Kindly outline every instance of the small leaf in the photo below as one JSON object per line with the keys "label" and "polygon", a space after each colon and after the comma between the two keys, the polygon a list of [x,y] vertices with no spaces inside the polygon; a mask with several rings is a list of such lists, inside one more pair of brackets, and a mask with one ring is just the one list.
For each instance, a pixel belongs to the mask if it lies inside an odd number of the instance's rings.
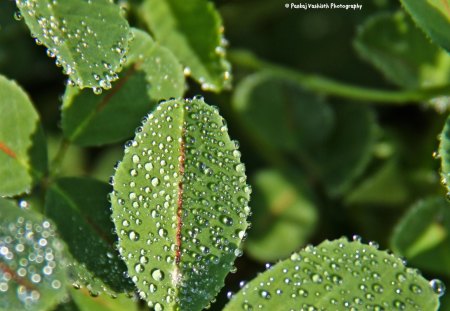
{"label": "small leaf", "polygon": [[182,67],[170,51],[154,42],[149,35],[142,31],[133,28],[134,39],[131,44],[124,70],[121,75],[121,79],[109,90],[100,95],[95,95],[89,90],[80,90],[74,87],[68,86],[63,100],[62,117],[62,125],[64,133],[67,139],[79,145],[86,146],[99,145],[117,142],[126,138],[132,137],[135,128],[142,116],[150,110],[159,100],[182,96],[184,92],[184,79]]}
{"label": "small leaf", "polygon": [[33,178],[38,179],[42,177],[47,168],[47,156],[45,142],[38,115],[26,93],[14,82],[0,75],[0,115],[2,119],[0,123],[0,179],[3,180],[0,184],[0,196],[13,196],[26,192],[30,190],[33,182]]}
{"label": "small leaf", "polygon": [[267,143],[285,150],[292,151],[322,144],[331,132],[334,122],[333,112],[327,103],[321,98],[312,93],[308,92],[289,82],[266,72],[258,72],[245,78],[236,89],[233,100],[234,107],[239,112],[245,123],[253,132],[257,132]]}
{"label": "small leaf", "polygon": [[29,210],[22,210],[13,202],[0,199],[0,310],[47,310],[61,301],[65,294],[66,275],[63,254],[64,248],[63,243],[55,237],[55,228],[49,221],[42,219],[41,215]]}
{"label": "small leaf", "polygon": [[[107,199],[108,195],[111,191],[111,187],[107,184],[89,178],[63,178],[54,182],[48,191],[46,199],[46,214],[55,221],[62,237],[66,242],[70,253],[76,261],[71,269],[78,284],[87,286],[91,292],[99,293],[103,291],[110,293],[128,291],[133,290],[133,284],[126,276],[126,267],[119,257],[117,252],[114,248],[114,244],[117,239],[113,232],[114,226],[110,219],[110,204]],[[94,278],[101,279],[98,281]]]}
{"label": "small leaf", "polygon": [[160,104],[155,111],[146,118],[141,131],[137,132],[135,139],[125,150],[125,155],[114,176],[114,190],[112,196],[113,219],[119,236],[119,249],[128,267],[128,271],[139,290],[139,294],[156,310],[200,310],[206,307],[224,284],[224,278],[232,267],[234,259],[241,254],[240,244],[248,224],[246,220],[250,210],[248,206],[250,187],[246,185],[245,168],[240,162],[240,154],[227,132],[227,127],[215,108],[209,106],[201,99],[197,98],[193,100],[172,100]]}
{"label": "small leaf", "polygon": [[448,51],[450,51],[450,38],[448,35],[450,32],[450,0],[425,0],[421,1],[413,0],[401,0],[402,4],[415,21],[433,41]]}
{"label": "small leaf", "polygon": [[305,191],[300,191],[293,184],[277,171],[268,170],[258,172],[254,178],[254,188],[252,204],[253,208],[252,224],[252,228],[245,243],[246,252],[252,257],[264,262],[273,262],[286,257],[306,244],[306,242],[314,230],[318,217],[316,207]]}
{"label": "small leaf", "polygon": [[192,75],[201,85],[203,90],[219,91],[230,86],[230,65],[225,58],[225,44],[222,33],[223,28],[221,19],[212,2],[205,0],[191,0],[188,4],[175,0],[145,0],[139,9],[140,14],[151,30],[157,40],[172,51],[186,67],[186,73]]}
{"label": "small leaf", "polygon": [[125,310],[130,311],[139,311],[138,304],[130,298],[129,298],[124,294],[119,295],[116,297],[110,297],[105,295],[101,295],[96,297],[91,296],[88,290],[83,288],[81,289],[72,289],[70,292],[71,296],[77,307],[76,310],[83,311],[121,311]]}
{"label": "small leaf", "polygon": [[390,13],[375,16],[371,18],[360,28],[355,43],[356,48],[363,58],[372,63],[384,73],[387,78],[398,85],[408,88],[415,88],[446,85],[450,80],[450,56],[444,51],[437,46],[431,43],[404,12],[398,12],[394,14]]}
{"label": "small leaf", "polygon": [[[267,309],[268,310],[398,310],[437,310],[439,305],[438,296],[427,281],[416,270],[405,267],[401,259],[368,245],[364,245],[357,241],[349,242],[345,239],[326,241],[316,247],[310,246],[299,252],[292,254],[290,258],[277,264],[245,285],[242,290],[231,299],[224,311]],[[436,279],[432,284],[441,284]]]}
{"label": "small leaf", "polygon": [[121,14],[119,6],[108,0],[98,0],[94,1],[76,0],[55,1],[43,0],[16,0],[17,5],[25,21],[37,43],[45,45],[48,49],[48,56],[56,58],[56,64],[63,67],[63,72],[68,75],[71,82],[81,88],[87,87],[92,88],[110,88],[111,82],[117,79],[116,74],[121,68],[121,64],[128,49],[128,41],[131,36],[127,21]]}
{"label": "small leaf", "polygon": [[396,227],[393,234],[391,242],[394,251],[407,258],[409,263],[425,270],[435,273],[450,275],[450,268],[448,265],[448,258],[450,258],[450,210],[449,204],[444,198],[438,197],[433,197],[418,202],[411,208]]}

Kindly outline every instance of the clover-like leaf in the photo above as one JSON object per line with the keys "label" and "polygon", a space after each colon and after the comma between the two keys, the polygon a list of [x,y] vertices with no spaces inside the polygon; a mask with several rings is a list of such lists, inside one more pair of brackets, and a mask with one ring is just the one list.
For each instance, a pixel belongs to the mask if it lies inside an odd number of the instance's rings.
{"label": "clover-like leaf", "polygon": [[139,309],[137,299],[133,299],[126,296],[126,294],[121,294],[117,296],[113,297],[106,295],[102,295],[94,297],[91,294],[87,289],[83,288],[79,289],[71,289],[70,292],[73,301],[71,303],[76,305],[76,311],[121,311],[125,310],[130,311],[138,311]]}
{"label": "clover-like leaf", "polygon": [[111,87],[111,82],[117,79],[117,73],[120,69],[128,49],[128,41],[131,37],[128,23],[121,13],[119,6],[108,0],[98,0],[94,1],[74,0],[55,1],[45,0],[16,0],[17,5],[32,35],[38,44],[43,44],[47,47],[48,55],[56,58],[56,64],[63,67],[63,72],[69,76],[70,83],[82,88],[86,87],[99,89],[103,88],[107,89]]}
{"label": "clover-like leaf", "polygon": [[64,244],[56,237],[55,226],[32,210],[24,210],[20,208],[13,202],[0,199],[0,310],[48,310],[61,301],[65,294],[66,277],[64,253]]}
{"label": "clover-like leaf", "polygon": [[54,182],[47,192],[45,209],[47,214],[58,226],[60,234],[67,244],[70,253],[75,261],[69,268],[75,283],[80,287],[85,285],[91,293],[98,294],[104,291],[110,294],[117,292],[132,291],[134,287],[131,281],[126,276],[126,267],[120,259],[118,252],[113,248],[117,238],[113,233],[113,224],[110,218],[108,195],[111,191],[111,186],[102,182],[87,178],[62,178]]}
{"label": "clover-like leaf", "polygon": [[223,27],[221,19],[212,2],[205,0],[192,0],[188,3],[175,0],[144,0],[138,11],[151,30],[158,42],[169,48],[180,60],[186,68],[185,72],[199,82],[204,90],[220,91],[221,89],[230,85],[230,65],[225,58],[225,39],[223,39]]}
{"label": "clover-like leaf", "polygon": [[252,182],[254,191],[252,195],[253,216],[252,217],[252,230],[249,231],[249,235],[245,243],[246,254],[263,262],[273,262],[285,258],[295,251],[304,246],[315,228],[318,218],[318,213],[315,205],[307,190],[297,186],[279,172],[274,170],[265,170],[257,173],[254,177]]}
{"label": "clover-like leaf", "polygon": [[401,220],[394,230],[391,240],[393,250],[399,254],[406,257],[409,263],[421,269],[436,273],[443,273],[450,276],[450,268],[447,264],[450,253],[450,241],[449,237],[450,229],[450,205],[444,197],[432,197],[425,200],[422,200],[413,205],[407,213]]}
{"label": "clover-like leaf", "polygon": [[62,115],[62,125],[64,134],[68,140],[82,146],[99,145],[116,142],[133,136],[135,128],[142,116],[155,106],[159,100],[182,96],[184,92],[184,78],[182,66],[171,52],[157,43],[146,33],[133,28],[134,39],[131,43],[124,70],[120,75],[121,79],[109,90],[104,92],[100,95],[95,95],[91,90],[81,90],[75,87],[68,86],[63,100]]}
{"label": "clover-like leaf", "polygon": [[0,75],[0,114],[1,118],[0,125],[0,178],[2,181],[0,184],[0,196],[12,196],[20,194],[30,190],[34,179],[42,177],[47,168],[47,153],[43,134],[38,115],[26,93],[14,82]]}
{"label": "clover-like leaf", "polygon": [[235,143],[229,139],[227,127],[216,109],[208,105],[200,97],[192,100],[172,100],[160,104],[137,131],[135,139],[126,147],[123,161],[119,164],[114,179],[114,190],[111,197],[114,221],[119,238],[119,250],[127,265],[129,273],[139,290],[139,294],[156,310],[200,310],[207,306],[224,284],[224,278],[233,266],[234,259],[241,254],[240,244],[248,224],[246,219],[249,213],[248,205],[250,189],[246,184],[245,170]]}
{"label": "clover-like leaf", "polygon": [[414,20],[425,32],[433,41],[448,51],[450,51],[450,38],[448,35],[450,32],[450,0],[425,0],[421,1],[413,0],[401,0],[403,5]]}
{"label": "clover-like leaf", "polygon": [[445,85],[450,82],[450,57],[446,51],[431,43],[422,31],[418,29],[409,16],[402,11],[399,12],[377,15],[369,19],[359,30],[358,35],[355,41],[355,46],[357,50],[363,58],[372,63],[384,73],[386,77],[396,84],[408,88],[414,88]]}
{"label": "clover-like leaf", "polygon": [[290,258],[277,264],[248,283],[234,296],[224,310],[228,311],[266,309],[271,310],[400,310],[437,310],[439,305],[438,297],[443,288],[442,283],[436,279],[430,283],[419,274],[417,270],[405,267],[401,259],[384,251],[380,251],[371,245],[364,245],[358,241],[348,242],[345,238],[333,241],[325,241],[316,247],[310,246],[299,252],[292,254]]}

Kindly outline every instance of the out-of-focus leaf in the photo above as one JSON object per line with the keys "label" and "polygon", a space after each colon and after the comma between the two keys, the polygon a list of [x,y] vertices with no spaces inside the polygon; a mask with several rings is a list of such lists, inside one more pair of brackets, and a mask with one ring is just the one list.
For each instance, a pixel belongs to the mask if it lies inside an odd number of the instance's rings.
{"label": "out-of-focus leaf", "polygon": [[245,243],[246,252],[251,256],[263,262],[271,262],[288,257],[294,251],[305,245],[308,239],[315,227],[318,217],[316,209],[314,204],[305,191],[301,192],[283,176],[279,172],[268,170],[258,172],[254,178],[252,185],[254,190],[253,194],[252,207],[253,212],[252,221],[252,228]]}
{"label": "out-of-focus leaf", "polygon": [[93,169],[91,173],[91,177],[104,181],[109,181],[114,174],[115,169],[114,167],[123,156],[123,147],[115,147],[110,149],[106,149],[102,154],[98,156],[96,160],[96,164]]}
{"label": "out-of-focus leaf", "polygon": [[2,119],[0,123],[0,178],[2,181],[0,184],[0,196],[14,196],[30,190],[33,182],[33,178],[38,179],[42,177],[47,168],[47,157],[45,141],[39,120],[39,117],[26,93],[14,82],[0,75],[0,115]]}
{"label": "out-of-focus leaf", "polygon": [[205,0],[192,0],[188,2],[181,2],[177,0],[144,0],[139,9],[139,13],[159,42],[170,49],[180,60],[186,68],[185,72],[192,75],[201,85],[204,90],[220,91],[221,89],[230,85],[230,65],[225,58],[225,45],[223,35],[223,28],[221,19],[212,2]]}
{"label": "out-of-focus leaf", "polygon": [[424,270],[440,274],[450,275],[450,269],[448,262],[450,255],[450,208],[449,203],[443,198],[440,197],[436,198],[429,198],[419,202],[411,208],[396,227],[391,242],[393,250],[406,257],[410,264]]}
{"label": "out-of-focus leaf", "polygon": [[[113,233],[113,224],[110,219],[110,204],[107,198],[112,186],[92,179],[82,178],[65,178],[55,181],[47,192],[46,203],[46,214],[55,221],[58,226],[61,237],[66,241],[70,253],[76,261],[71,269],[77,284],[84,285],[93,293],[105,291],[109,293],[128,291],[133,290],[133,284],[126,276],[126,268],[113,246],[117,238]],[[85,269],[89,271],[87,277]],[[95,277],[101,280],[96,282]]]}
{"label": "out-of-focus leaf", "polygon": [[[310,246],[299,252],[291,255],[290,259],[280,262],[245,285],[231,300],[223,311],[266,309],[275,311],[294,310],[350,310],[354,309],[375,310],[437,310],[439,305],[438,295],[433,290],[428,281],[421,276],[416,270],[406,268],[401,259],[384,251],[379,251],[374,247],[356,242],[349,242],[345,239],[326,241],[316,247]],[[433,281],[434,285],[442,283]]]}
{"label": "out-of-focus leaf", "polygon": [[374,174],[370,176],[350,191],[346,198],[346,203],[351,205],[366,204],[390,206],[404,203],[409,198],[410,192],[408,185],[405,179],[405,172],[402,172],[396,160],[390,160],[383,164]]}
{"label": "out-of-focus leaf", "polygon": [[173,100],[162,103],[147,118],[134,140],[125,150],[125,155],[114,176],[114,190],[111,197],[114,221],[119,237],[119,249],[128,267],[128,272],[137,286],[141,297],[156,310],[200,310],[206,307],[224,285],[225,276],[231,269],[236,256],[241,255],[240,245],[248,224],[246,219],[250,211],[248,206],[250,187],[246,184],[245,167],[240,161],[240,154],[234,142],[230,140],[225,122],[216,109],[206,104],[201,98],[190,100]]}
{"label": "out-of-focus leaf", "polygon": [[450,51],[450,38],[448,34],[450,33],[450,0],[426,0],[422,1],[410,0],[401,0],[403,5],[414,20],[434,42],[438,44],[448,51]]}
{"label": "out-of-focus leaf", "polygon": [[327,138],[333,128],[333,112],[326,102],[316,95],[303,90],[290,82],[276,77],[266,72],[259,72],[245,78],[238,86],[235,91],[233,101],[234,106],[247,126],[267,143],[285,150],[293,151],[319,145]]}
{"label": "out-of-focus leaf", "polygon": [[347,191],[357,177],[364,171],[373,155],[373,149],[376,137],[376,129],[377,127],[373,110],[369,107],[365,105],[349,103],[342,103],[334,105],[335,115],[335,124],[331,134],[323,145],[319,147],[312,158],[319,163],[315,166],[319,168],[320,174],[328,190],[331,195],[337,195]]}
{"label": "out-of-focus leaf", "polygon": [[130,29],[126,20],[121,14],[119,6],[108,0],[85,1],[81,0],[49,1],[45,0],[16,0],[17,5],[24,19],[32,34],[36,39],[38,44],[44,44],[48,49],[48,56],[56,58],[57,65],[62,66],[64,73],[68,75],[70,80],[79,87],[100,88],[110,88],[110,83],[117,79],[117,73],[121,68],[124,57],[128,50],[128,41],[131,37]]}
{"label": "out-of-focus leaf", "polygon": [[81,90],[77,88],[68,86],[64,98],[62,113],[62,125],[64,133],[68,140],[83,146],[99,145],[116,142],[132,136],[134,131],[140,120],[159,100],[182,96],[184,92],[184,81],[183,70],[178,61],[169,50],[154,42],[149,35],[142,31],[133,28],[134,39],[131,44],[124,71],[120,74],[121,78],[110,90],[98,95],[93,94],[91,90]]}
{"label": "out-of-focus leaf", "polygon": [[4,311],[17,310],[30,310],[34,311],[47,310],[61,301],[65,294],[66,275],[63,243],[57,238],[54,225],[32,210],[23,210],[13,202],[0,199],[0,310]]}
{"label": "out-of-focus leaf", "polygon": [[[71,176],[82,175],[86,174],[86,169],[87,159],[86,154],[82,148],[78,146],[74,145],[69,145],[66,149],[63,162],[60,164],[58,172],[58,177],[67,176]],[[61,143],[62,137],[48,136],[48,153],[50,159],[54,159],[58,151],[61,147]]]}
{"label": "out-of-focus leaf", "polygon": [[70,293],[74,303],[76,304],[77,310],[82,311],[121,311],[125,310],[130,311],[139,311],[137,301],[133,300],[125,295],[121,294],[116,297],[111,297],[107,295],[102,295],[95,297],[91,296],[88,290],[83,288],[81,289],[72,289]]}
{"label": "out-of-focus leaf", "polygon": [[384,73],[386,77],[394,83],[403,87],[410,88],[445,85],[450,82],[450,56],[436,45],[432,44],[422,31],[418,29],[411,19],[403,12],[378,15],[371,18],[360,28],[355,42],[355,46],[357,50],[363,58],[372,63]]}

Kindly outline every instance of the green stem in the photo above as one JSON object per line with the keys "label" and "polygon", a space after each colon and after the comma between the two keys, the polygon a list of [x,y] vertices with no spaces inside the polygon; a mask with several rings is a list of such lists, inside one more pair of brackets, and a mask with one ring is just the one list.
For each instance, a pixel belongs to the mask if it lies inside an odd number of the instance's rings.
{"label": "green stem", "polygon": [[450,96],[450,85],[435,87],[396,91],[382,90],[356,86],[336,81],[316,75],[307,74],[265,61],[251,53],[246,51],[232,51],[228,58],[234,63],[241,66],[256,70],[265,70],[270,72],[275,75],[294,82],[309,90],[322,93],[329,95],[357,100],[370,101],[380,103],[388,103],[405,104],[411,102],[423,102],[437,97],[446,96]]}
{"label": "green stem", "polygon": [[71,144],[67,139],[63,138],[60,144],[57,152],[52,162],[50,172],[50,178],[58,174],[60,170],[65,156],[67,151]]}

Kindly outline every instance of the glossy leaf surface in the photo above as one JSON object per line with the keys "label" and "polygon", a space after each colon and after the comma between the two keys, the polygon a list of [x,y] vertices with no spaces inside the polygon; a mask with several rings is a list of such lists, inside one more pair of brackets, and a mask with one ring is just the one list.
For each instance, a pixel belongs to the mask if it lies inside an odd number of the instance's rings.
{"label": "glossy leaf surface", "polygon": [[36,39],[38,44],[43,44],[47,47],[49,57],[56,57],[56,64],[63,67],[63,72],[69,76],[70,82],[82,88],[87,87],[101,89],[110,87],[111,82],[117,79],[116,74],[120,69],[128,48],[128,41],[131,37],[128,23],[121,14],[119,6],[108,0],[98,0],[94,1],[74,0],[55,1],[43,0],[16,0],[17,5],[24,19],[32,34]]}
{"label": "glossy leaf surface", "polygon": [[[355,241],[350,243],[345,239],[326,241],[316,247],[310,246],[299,252],[292,254],[290,258],[277,264],[248,283],[234,296],[224,310],[228,311],[264,309],[271,310],[349,310],[353,309],[376,310],[437,310],[439,305],[438,296],[433,290],[428,281],[421,276],[416,270],[405,267],[401,259],[384,251],[379,251],[375,247]],[[432,285],[441,284],[433,280]]]}
{"label": "glossy leaf surface", "polygon": [[207,306],[224,284],[224,278],[232,267],[234,259],[241,254],[240,244],[248,225],[246,219],[250,211],[248,205],[250,189],[246,184],[245,167],[240,161],[240,153],[228,136],[226,124],[216,109],[208,105],[201,98],[190,100],[175,100],[162,103],[146,119],[133,141],[126,147],[123,161],[119,164],[114,179],[114,191],[112,195],[113,218],[119,237],[120,252],[128,266],[128,271],[139,290],[140,295],[156,310],[200,310]]}

